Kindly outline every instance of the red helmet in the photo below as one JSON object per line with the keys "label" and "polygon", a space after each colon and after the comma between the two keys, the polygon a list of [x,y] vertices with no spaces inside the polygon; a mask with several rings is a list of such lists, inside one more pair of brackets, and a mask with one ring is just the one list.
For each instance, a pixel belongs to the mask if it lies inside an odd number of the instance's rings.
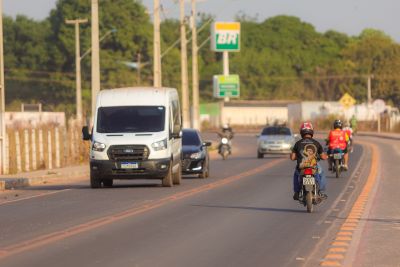
{"label": "red helmet", "polygon": [[300,127],[300,133],[303,139],[304,137],[304,136],[308,134],[309,135],[313,136],[314,132],[313,126],[311,122],[303,122]]}

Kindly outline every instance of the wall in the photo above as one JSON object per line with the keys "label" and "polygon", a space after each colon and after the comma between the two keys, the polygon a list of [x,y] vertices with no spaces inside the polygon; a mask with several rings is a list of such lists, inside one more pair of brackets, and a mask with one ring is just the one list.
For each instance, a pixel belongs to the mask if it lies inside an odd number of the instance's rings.
{"label": "wall", "polygon": [[66,123],[65,112],[5,112],[5,122],[7,128],[12,127],[37,127],[40,125],[52,125],[56,126],[65,127]]}

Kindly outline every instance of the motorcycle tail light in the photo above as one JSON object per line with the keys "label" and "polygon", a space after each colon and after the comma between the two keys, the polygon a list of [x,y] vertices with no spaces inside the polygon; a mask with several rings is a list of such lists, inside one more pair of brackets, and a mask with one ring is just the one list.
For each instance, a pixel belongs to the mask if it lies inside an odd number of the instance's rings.
{"label": "motorcycle tail light", "polygon": [[307,169],[304,169],[304,174],[307,175],[312,175],[313,173],[313,169],[309,168],[305,168]]}

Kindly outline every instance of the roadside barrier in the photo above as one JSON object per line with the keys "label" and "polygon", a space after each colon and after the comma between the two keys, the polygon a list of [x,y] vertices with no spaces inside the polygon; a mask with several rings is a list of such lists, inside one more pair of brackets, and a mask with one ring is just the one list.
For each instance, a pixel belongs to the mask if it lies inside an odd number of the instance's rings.
{"label": "roadside barrier", "polygon": [[13,174],[43,169],[50,169],[80,164],[88,162],[89,156],[88,142],[83,142],[81,138],[81,127],[73,123],[69,123],[68,128],[48,125],[37,128],[21,129],[7,129],[6,140],[6,147],[5,174]]}

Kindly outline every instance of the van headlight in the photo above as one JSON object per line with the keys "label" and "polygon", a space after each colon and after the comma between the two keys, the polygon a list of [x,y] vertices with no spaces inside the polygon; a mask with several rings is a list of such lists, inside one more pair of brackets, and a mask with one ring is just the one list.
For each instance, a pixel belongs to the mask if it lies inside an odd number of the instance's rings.
{"label": "van headlight", "polygon": [[151,145],[154,150],[157,151],[163,150],[167,149],[167,139],[165,139],[154,143]]}
{"label": "van headlight", "polygon": [[95,141],[94,142],[92,146],[92,150],[94,151],[103,152],[105,150],[106,146],[105,144]]}

